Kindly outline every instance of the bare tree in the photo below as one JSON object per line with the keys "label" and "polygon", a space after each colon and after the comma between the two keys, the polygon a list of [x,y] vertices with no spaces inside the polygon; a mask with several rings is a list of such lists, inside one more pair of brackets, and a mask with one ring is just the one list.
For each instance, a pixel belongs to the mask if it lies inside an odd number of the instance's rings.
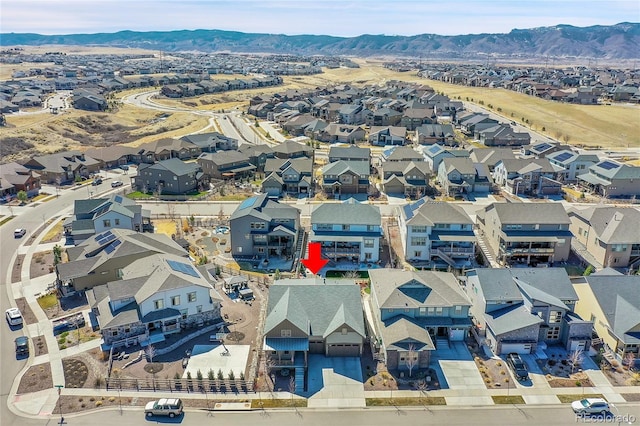
{"label": "bare tree", "polygon": [[272,392],[275,388],[275,380],[272,376],[273,367],[275,366],[275,362],[272,357],[269,353],[265,352],[264,359],[264,365],[265,381],[268,385],[268,380],[271,379],[271,385],[267,387],[269,387]]}
{"label": "bare tree", "polygon": [[624,361],[627,365],[630,371],[632,371],[633,370],[636,358],[636,355],[633,353],[635,352],[628,352],[625,354]]}
{"label": "bare tree", "polygon": [[295,393],[296,389],[295,376],[291,374],[290,379],[288,385],[288,389],[291,395],[291,398],[293,402],[293,396]]}
{"label": "bare tree", "polygon": [[568,362],[571,364],[572,368],[572,373],[574,372],[576,367],[580,365],[583,359],[583,350],[581,349],[577,349],[575,350],[569,354],[568,358]]}
{"label": "bare tree", "polygon": [[413,343],[410,343],[408,347],[407,357],[406,360],[406,364],[409,371],[409,377],[411,377],[413,368],[418,364],[418,354]]}
{"label": "bare tree", "polygon": [[156,350],[154,346],[150,344],[150,346],[149,344],[145,350],[145,353],[148,359],[149,359],[149,363],[153,363],[153,358],[154,358],[156,354]]}

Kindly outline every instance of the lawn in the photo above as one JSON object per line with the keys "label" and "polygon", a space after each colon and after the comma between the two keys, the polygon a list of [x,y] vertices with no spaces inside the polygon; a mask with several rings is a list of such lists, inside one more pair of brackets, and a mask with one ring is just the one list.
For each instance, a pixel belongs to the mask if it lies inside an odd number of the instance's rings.
{"label": "lawn", "polygon": [[561,403],[570,403],[574,401],[579,400],[586,398],[604,398],[602,394],[558,394],[557,396]]}
{"label": "lawn", "polygon": [[149,199],[156,198],[150,193],[146,193],[139,191],[135,191],[126,195],[127,198],[135,200],[136,199]]}
{"label": "lawn", "polygon": [[503,396],[495,395],[497,396],[492,396],[492,398],[495,404],[525,404],[525,402],[522,396],[518,395],[507,396]]}
{"label": "lawn", "polygon": [[55,293],[52,293],[38,298],[37,301],[41,308],[44,310],[57,306],[58,302],[58,301],[57,297]]}
{"label": "lawn", "polygon": [[42,239],[42,243],[46,243],[59,241],[61,237],[63,230],[63,225],[64,219],[62,219],[56,223],[47,233]]}
{"label": "lawn", "polygon": [[268,399],[252,399],[251,404],[251,409],[274,408],[278,408],[295,407],[300,408],[307,407],[307,400],[298,398],[294,399]]}
{"label": "lawn", "polygon": [[365,398],[366,406],[414,406],[437,405],[446,405],[446,401],[444,397],[402,397],[398,398]]}

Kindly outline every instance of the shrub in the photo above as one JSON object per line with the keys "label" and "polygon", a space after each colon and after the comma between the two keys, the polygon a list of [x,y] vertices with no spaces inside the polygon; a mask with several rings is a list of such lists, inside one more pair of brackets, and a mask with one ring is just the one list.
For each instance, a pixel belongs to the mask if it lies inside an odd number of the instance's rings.
{"label": "shrub", "polygon": [[95,404],[96,407],[99,407],[103,405],[103,402],[101,401],[96,401]]}
{"label": "shrub", "polygon": [[506,371],[505,370],[501,370],[500,373],[502,375],[506,375]]}
{"label": "shrub", "polygon": [[110,402],[114,402],[115,401],[115,397],[111,396],[113,397],[109,397],[108,401]]}
{"label": "shrub", "polygon": [[580,381],[576,381],[576,383],[575,383],[577,387],[580,387],[581,386],[581,382]]}
{"label": "shrub", "polygon": [[208,379],[210,380],[214,380],[215,378],[215,374],[213,370],[211,369],[210,368],[207,374]]}

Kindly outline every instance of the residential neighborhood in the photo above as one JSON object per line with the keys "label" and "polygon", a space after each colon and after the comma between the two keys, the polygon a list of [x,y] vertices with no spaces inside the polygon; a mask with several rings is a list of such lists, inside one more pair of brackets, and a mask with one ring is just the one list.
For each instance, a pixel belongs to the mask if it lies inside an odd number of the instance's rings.
{"label": "residential neighborhood", "polygon": [[[359,408],[381,406],[484,405],[542,406],[572,402],[573,395],[604,398],[611,404],[637,403],[640,361],[640,164],[635,149],[591,149],[548,134],[481,102],[445,94],[428,83],[512,91],[562,104],[604,109],[607,102],[638,103],[638,73],[582,67],[540,68],[528,66],[441,64],[398,59],[383,65],[398,70],[396,79],[294,84],[336,69],[356,70],[359,62],[335,56],[174,52],[169,54],[90,55],[29,53],[20,60],[33,65],[0,83],[2,113],[31,120],[30,115],[65,117],[71,109],[105,115],[124,108],[152,110],[159,127],[172,113],[198,118],[169,131],[141,135],[128,141],[33,152],[0,165],[0,216],[10,309],[6,313],[9,333],[29,338],[15,353],[21,363],[12,405],[28,409],[21,399],[39,402],[32,416],[101,407],[115,409],[122,392],[132,406],[156,394],[182,400],[188,410],[256,411],[274,408]],[[65,99],[62,109],[47,106],[58,95]],[[415,78],[402,80],[405,65]],[[208,103],[209,95],[230,97]],[[97,392],[108,396],[95,405]],[[46,393],[60,385],[60,394]]]}

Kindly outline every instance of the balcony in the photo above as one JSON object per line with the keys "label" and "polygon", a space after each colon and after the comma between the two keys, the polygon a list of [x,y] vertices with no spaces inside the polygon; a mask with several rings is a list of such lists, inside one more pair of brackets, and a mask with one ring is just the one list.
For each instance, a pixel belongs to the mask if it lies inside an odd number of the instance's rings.
{"label": "balcony", "polygon": [[512,247],[508,248],[500,247],[500,253],[508,255],[506,256],[517,255],[527,254],[536,255],[550,255],[554,254],[555,250],[554,248],[549,248],[529,247],[531,248]]}
{"label": "balcony", "polygon": [[474,256],[475,252],[473,247],[460,247],[440,246],[436,247],[432,246],[430,253],[432,256],[436,256],[438,250],[439,250],[449,256],[455,257],[462,256]]}

